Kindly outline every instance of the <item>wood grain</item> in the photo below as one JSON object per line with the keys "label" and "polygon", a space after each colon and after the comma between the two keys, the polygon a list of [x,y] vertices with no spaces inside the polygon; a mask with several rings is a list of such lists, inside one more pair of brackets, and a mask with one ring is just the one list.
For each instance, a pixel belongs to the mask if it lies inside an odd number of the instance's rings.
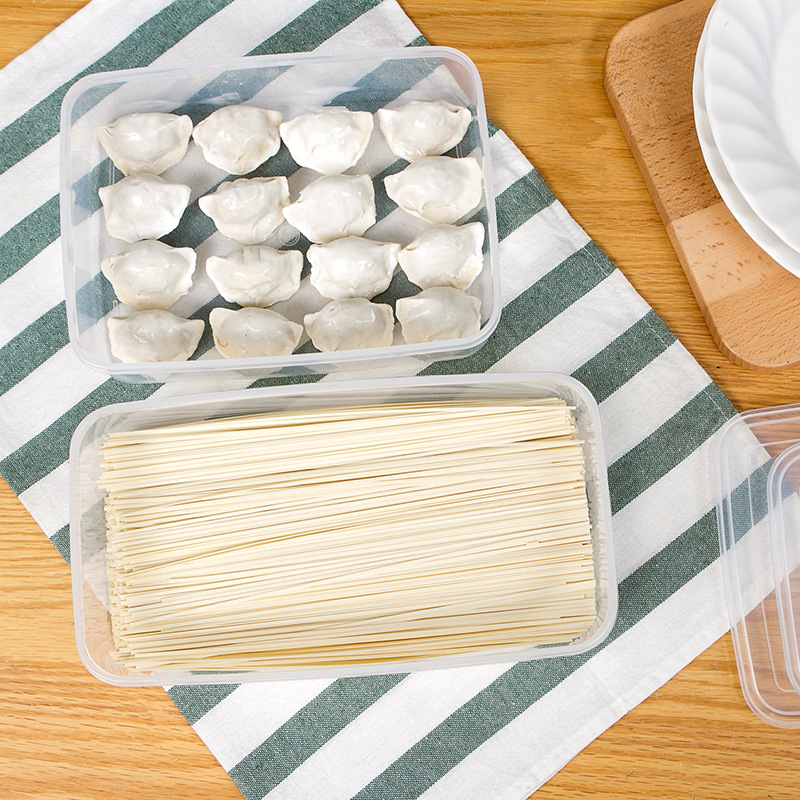
{"label": "wood grain", "polygon": [[[574,217],[609,255],[740,409],[793,402],[800,396],[800,368],[755,373],[731,362],[717,349],[603,88],[603,62],[611,39],[629,21],[670,4],[665,0],[401,0],[401,5],[433,44],[455,46],[470,55],[481,70],[490,117],[521,147]],[[108,797],[234,800],[242,795],[160,689],[118,690],[95,681],[82,667],[74,648],[68,568],[5,485],[0,491],[0,795],[3,799],[96,800]],[[797,799],[797,736],[762,724],[746,707],[739,688],[730,640],[727,635],[589,746],[536,794],[537,799],[595,798]],[[10,60],[83,4],[82,0],[43,1],[0,0],[0,64]]]}
{"label": "wood grain", "polygon": [[684,0],[678,4],[643,16],[626,25],[612,40],[605,62],[605,88],[712,334],[721,351],[734,362],[757,369],[775,369],[800,363],[800,327],[794,322],[800,309],[800,280],[779,265],[749,238],[722,200],[706,168],[695,129],[692,99],[692,79],[697,46],[713,0]]}

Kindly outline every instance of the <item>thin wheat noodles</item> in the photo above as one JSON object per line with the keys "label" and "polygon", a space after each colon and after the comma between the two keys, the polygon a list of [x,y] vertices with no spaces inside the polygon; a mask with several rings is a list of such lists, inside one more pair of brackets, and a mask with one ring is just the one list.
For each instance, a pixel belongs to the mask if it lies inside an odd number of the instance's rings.
{"label": "thin wheat noodles", "polygon": [[317,668],[436,657],[571,641],[585,633],[596,620],[595,577],[582,448],[572,410],[558,397],[534,400],[418,402],[343,408],[291,410],[191,422],[147,430],[113,432],[102,444],[101,482],[106,491],[107,549],[114,659],[132,670],[251,670]]}

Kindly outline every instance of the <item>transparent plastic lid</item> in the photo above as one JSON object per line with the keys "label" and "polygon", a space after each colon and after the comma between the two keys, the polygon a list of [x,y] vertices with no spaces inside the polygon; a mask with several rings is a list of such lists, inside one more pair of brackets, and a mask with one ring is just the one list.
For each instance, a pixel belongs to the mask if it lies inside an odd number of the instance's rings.
{"label": "transparent plastic lid", "polygon": [[757,716],[774,726],[800,729],[800,657],[798,646],[800,619],[800,500],[800,404],[746,412],[729,421],[717,437],[715,451],[717,506],[722,569],[736,660],[745,701]]}

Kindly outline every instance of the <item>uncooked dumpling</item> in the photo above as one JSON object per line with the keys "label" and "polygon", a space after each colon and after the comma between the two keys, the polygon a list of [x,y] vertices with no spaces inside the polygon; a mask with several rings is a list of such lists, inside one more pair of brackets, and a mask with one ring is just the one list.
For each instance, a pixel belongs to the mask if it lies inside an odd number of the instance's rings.
{"label": "uncooked dumpling", "polygon": [[269,309],[248,307],[237,310],[218,308],[212,309],[209,316],[216,348],[224,358],[270,357],[291,354],[298,344],[303,331],[302,326],[290,321],[280,314]]}
{"label": "uncooked dumpling", "polygon": [[380,128],[392,152],[399,157],[409,161],[414,161],[422,157],[440,155],[453,147],[461,141],[472,119],[471,112],[466,108],[441,101],[413,101],[399,108],[393,109],[381,109],[377,113]]}
{"label": "uncooked dumpling", "polygon": [[97,134],[102,146],[116,167],[126,175],[141,173],[160,174],[181,160],[185,154],[192,131],[192,122],[190,116],[158,112],[141,112],[121,116],[112,123],[98,127]]}
{"label": "uncooked dumpling", "polygon": [[136,311],[127,318],[109,318],[107,322],[112,355],[121,361],[127,363],[185,361],[196,350],[204,328],[204,321],[184,319],[164,310]]}
{"label": "uncooked dumpling", "polygon": [[349,298],[332,301],[318,312],[304,316],[304,324],[314,346],[322,352],[330,352],[391,346],[393,338],[394,317],[391,307],[384,304],[373,303],[363,298]]}
{"label": "uncooked dumpling", "polygon": [[459,339],[476,334],[480,328],[480,300],[459,290],[447,287],[435,287],[424,290],[415,296],[399,299],[396,304],[396,312],[405,342],[412,344],[435,341]]}
{"label": "uncooked dumpling", "polygon": [[326,175],[338,174],[355,165],[365,152],[373,127],[373,117],[369,112],[353,111],[340,107],[324,107],[312,110],[281,124],[280,129],[281,136],[294,160],[300,165]]}
{"label": "uncooked dumpling", "polygon": [[370,227],[375,224],[376,216],[374,189],[371,179],[368,175],[331,175],[317,179],[302,190],[298,200],[284,208],[283,213],[286,220],[312,242],[323,243],[348,236],[360,236]]}
{"label": "uncooked dumpling", "polygon": [[110,282],[117,296],[122,302],[141,310],[166,309],[190,290],[196,262],[196,254],[192,248],[174,248],[158,240],[144,240],[130,245],[119,253],[104,259],[101,263],[101,271]]}
{"label": "uncooked dumpling", "polygon": [[347,237],[325,244],[311,245],[306,254],[311,265],[310,282],[323,297],[334,299],[357,297],[371,299],[387,289],[395,272],[400,244],[374,241],[357,237]]}
{"label": "uncooked dumpling", "polygon": [[199,198],[198,203],[201,210],[213,220],[220,233],[248,245],[258,244],[264,241],[284,222],[283,209],[289,202],[288,180],[282,176],[266,178],[243,178],[221,183],[215,192]]}
{"label": "uncooked dumpling", "polygon": [[176,228],[188,204],[191,189],[188,185],[170,183],[158,176],[144,173],[127,177],[114,184],[99,188],[99,195],[103,206],[108,233],[114,237],[130,243],[145,239],[158,239]]}
{"label": "uncooked dumpling", "polygon": [[444,155],[418,159],[400,172],[386,177],[384,181],[387,193],[402,209],[429,222],[436,224],[452,224],[477,208],[481,201],[482,195],[481,169],[475,157],[451,158]]}
{"label": "uncooked dumpling", "polygon": [[408,245],[401,250],[398,259],[401,267],[410,281],[425,289],[434,286],[447,286],[458,289],[467,289],[481,272],[484,264],[482,249],[484,237],[484,226],[478,221],[461,226],[436,225],[429,228]]}
{"label": "uncooked dumpling", "polygon": [[282,120],[282,113],[275,111],[242,104],[222,107],[195,126],[193,136],[209,163],[232,174],[248,174],[278,152],[280,145],[279,126]]}
{"label": "uncooked dumpling", "polygon": [[242,306],[265,307],[287,299],[296,293],[299,287],[303,261],[302,252],[293,250],[280,251],[266,246],[246,246],[226,256],[210,256],[206,263],[206,271],[224,299]]}

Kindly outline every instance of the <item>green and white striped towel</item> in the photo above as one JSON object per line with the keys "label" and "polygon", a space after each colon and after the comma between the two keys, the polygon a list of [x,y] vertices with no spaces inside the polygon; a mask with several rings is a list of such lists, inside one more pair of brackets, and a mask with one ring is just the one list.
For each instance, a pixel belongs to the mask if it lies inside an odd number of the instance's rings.
{"label": "green and white striped towel", "polygon": [[[429,366],[425,372],[554,371],[571,374],[588,386],[600,404],[609,469],[620,598],[619,621],[604,646],[578,657],[400,675],[231,686],[169,687],[171,697],[248,799],[442,798],[517,799],[527,797],[595,737],[671,677],[726,630],[712,490],[711,439],[733,411],[727,399],[559,203],[528,162],[501,131],[492,130],[491,148],[500,236],[503,311],[498,330],[473,358]],[[62,554],[68,558],[67,452],[72,429],[92,409],[121,400],[180,393],[180,386],[124,385],[82,366],[68,346],[60,256],[58,209],[58,113],[65,90],[80,76],[100,70],[257,54],[340,48],[420,45],[422,38],[394,0],[288,0],[265,9],[261,0],[142,0],[136,3],[95,0],[0,73],[0,472]]]}

